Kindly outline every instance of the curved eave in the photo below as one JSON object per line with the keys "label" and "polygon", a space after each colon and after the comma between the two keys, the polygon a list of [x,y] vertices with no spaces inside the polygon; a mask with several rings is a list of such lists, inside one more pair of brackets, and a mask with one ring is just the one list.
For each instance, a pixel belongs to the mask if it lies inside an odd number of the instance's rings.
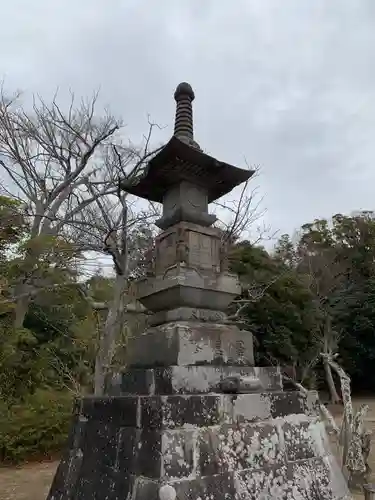
{"label": "curved eave", "polygon": [[197,184],[207,189],[210,203],[231,191],[236,186],[246,181],[253,175],[255,171],[245,170],[220,161],[187,144],[173,136],[162,150],[153,157],[148,164],[143,177],[139,178],[136,184],[125,180],[121,182],[121,187],[129,193],[148,200],[161,203],[167,190],[174,185],[184,180]]}

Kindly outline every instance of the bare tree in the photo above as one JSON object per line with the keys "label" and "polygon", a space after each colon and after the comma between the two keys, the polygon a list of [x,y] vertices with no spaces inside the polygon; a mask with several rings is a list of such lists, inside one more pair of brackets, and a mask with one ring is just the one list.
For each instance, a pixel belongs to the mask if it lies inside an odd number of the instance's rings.
{"label": "bare tree", "polygon": [[337,261],[334,249],[330,248],[310,251],[309,247],[300,247],[299,252],[300,260],[298,266],[299,270],[306,276],[308,286],[312,294],[317,312],[320,319],[316,332],[317,347],[320,352],[316,352],[316,360],[320,358],[321,352],[326,379],[332,403],[339,403],[341,400],[336,388],[332,372],[332,368],[329,360],[336,354],[340,338],[340,332],[333,326],[333,318],[335,303],[334,297],[339,291],[345,272],[343,265]]}
{"label": "bare tree", "polygon": [[[234,192],[218,200],[213,203],[218,220],[216,224],[223,232],[223,239],[230,244],[240,238],[245,239],[251,239],[253,245],[257,244],[266,239],[272,238],[270,227],[255,224],[265,215],[266,210],[262,208],[263,198],[259,196],[258,186],[254,186],[254,179],[260,174],[260,166],[250,168],[248,165],[248,169],[255,172],[250,179],[234,190]],[[255,233],[254,239],[254,228],[256,228]]]}
{"label": "bare tree", "polygon": [[[263,197],[259,197],[258,186],[253,187],[254,179],[260,174],[260,166],[250,168],[248,164],[248,168],[256,173],[246,182],[237,188],[235,192],[214,202],[215,210],[218,220],[216,224],[222,231],[222,250],[223,258],[227,260],[225,267],[230,267],[230,254],[236,243],[239,239],[251,240],[251,245],[255,246],[266,240],[272,239],[275,235],[268,226],[256,224],[264,215],[266,210],[262,208]],[[228,321],[241,322],[244,320],[244,314],[249,304],[259,301],[267,291],[281,276],[277,275],[264,282],[255,279],[251,281],[241,282],[242,296],[234,301],[234,311],[228,317]]]}
{"label": "bare tree", "polygon": [[94,95],[92,99],[76,103],[73,94],[66,112],[60,107],[55,96],[51,104],[46,104],[41,97],[33,99],[32,109],[28,111],[22,106],[20,93],[8,99],[2,88],[0,96],[0,165],[2,172],[2,191],[19,200],[23,203],[29,226],[29,238],[25,245],[19,275],[12,288],[12,294],[15,304],[14,327],[22,326],[30,302],[39,289],[57,285],[46,278],[46,270],[50,264],[62,271],[66,263],[69,246],[69,226],[83,210],[102,196],[117,191],[111,179],[99,178],[96,192],[91,192],[88,188],[88,179],[93,180],[101,175],[103,153],[114,140],[122,123],[107,112],[101,119],[96,116],[95,110],[98,94]]}
{"label": "bare tree", "polygon": [[[95,252],[110,255],[113,264],[114,280],[112,298],[106,303],[94,302],[86,292],[85,295],[93,309],[103,311],[103,324],[99,329],[99,336],[95,367],[94,385],[95,395],[104,394],[106,376],[110,373],[112,361],[116,351],[116,347],[122,333],[127,326],[126,317],[127,313],[137,311],[134,307],[134,297],[131,291],[131,283],[130,279],[136,275],[140,256],[145,253],[147,249],[152,243],[153,234],[147,225],[152,223],[156,212],[152,209],[134,213],[127,203],[127,194],[119,192],[117,197],[105,197],[96,199],[96,207],[92,207],[81,215],[86,215],[87,228],[91,234],[85,237],[86,247]],[[143,312],[143,308],[138,306],[138,312]]]}
{"label": "bare tree", "polygon": [[[79,242],[78,247],[87,251],[110,256],[114,271],[113,297],[106,303],[98,303],[91,300],[89,294],[84,292],[93,309],[104,311],[104,322],[99,332],[98,347],[95,366],[94,385],[95,395],[103,394],[105,387],[105,379],[110,372],[118,341],[127,326],[126,315],[130,312],[144,312],[140,304],[134,309],[134,295],[131,291],[131,280],[137,277],[140,266],[153,242],[154,233],[152,224],[156,217],[160,215],[158,209],[153,203],[139,202],[118,187],[116,192],[98,196],[99,187],[88,178],[86,184],[87,190],[95,201],[80,211],[79,218],[71,224],[70,229],[74,234],[73,240]],[[128,182],[134,181],[149,160],[159,148],[150,150],[150,140],[154,124],[150,123],[149,130],[142,146],[138,148],[122,147],[112,145],[107,152],[106,159],[107,172],[112,176],[114,185],[121,178],[126,178]]]}

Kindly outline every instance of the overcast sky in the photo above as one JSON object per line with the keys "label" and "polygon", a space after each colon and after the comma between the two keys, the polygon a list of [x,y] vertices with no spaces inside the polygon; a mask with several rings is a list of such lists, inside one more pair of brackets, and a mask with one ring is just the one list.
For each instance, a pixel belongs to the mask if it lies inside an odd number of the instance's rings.
{"label": "overcast sky", "polygon": [[2,25],[0,33],[0,71],[5,77],[6,87],[38,92],[48,97],[58,86],[62,89],[72,88],[77,94],[87,95],[100,86],[102,101],[125,120],[129,137],[136,142],[147,128],[147,113],[155,121],[168,127],[164,132],[165,138],[173,132],[174,107],[173,92],[179,81],[190,81],[197,95],[194,104],[196,138],[204,150],[221,160],[241,166],[247,161],[261,166],[262,174],[258,180],[269,222],[274,230],[289,232],[316,217],[328,217],[335,213],[374,208],[375,174],[375,0],[113,0],[12,0],[2,0],[1,5]]}

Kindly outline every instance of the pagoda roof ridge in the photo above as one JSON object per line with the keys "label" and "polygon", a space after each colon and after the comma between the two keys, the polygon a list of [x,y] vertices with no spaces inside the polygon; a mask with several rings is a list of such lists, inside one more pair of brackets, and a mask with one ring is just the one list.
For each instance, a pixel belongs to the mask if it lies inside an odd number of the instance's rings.
{"label": "pagoda roof ridge", "polygon": [[148,200],[161,203],[166,192],[173,186],[184,181],[190,182],[207,190],[209,203],[225,195],[238,185],[246,181],[254,174],[254,170],[246,170],[218,160],[173,135],[165,146],[152,158],[140,176],[122,180],[121,187],[129,193]]}

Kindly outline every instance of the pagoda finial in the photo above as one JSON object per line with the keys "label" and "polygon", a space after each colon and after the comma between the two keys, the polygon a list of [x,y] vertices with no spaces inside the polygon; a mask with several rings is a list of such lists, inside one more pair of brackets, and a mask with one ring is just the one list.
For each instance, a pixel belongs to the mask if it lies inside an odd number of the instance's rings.
{"label": "pagoda finial", "polygon": [[178,139],[188,142],[191,145],[199,148],[198,144],[194,142],[193,121],[193,117],[192,102],[195,97],[192,87],[187,82],[183,82],[178,85],[174,94],[174,97],[176,101],[176,112],[174,134]]}

